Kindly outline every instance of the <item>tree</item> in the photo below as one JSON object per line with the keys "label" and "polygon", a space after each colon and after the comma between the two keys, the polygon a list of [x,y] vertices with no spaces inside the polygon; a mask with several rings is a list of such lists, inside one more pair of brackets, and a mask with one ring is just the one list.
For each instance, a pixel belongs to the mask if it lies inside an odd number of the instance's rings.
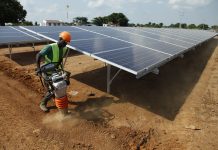
{"label": "tree", "polygon": [[194,29],[197,28],[195,24],[192,24],[188,25],[189,30],[190,29]]}
{"label": "tree", "polygon": [[186,29],[187,28],[187,24],[186,23],[182,23],[181,25],[181,29],[182,28]]}
{"label": "tree", "polygon": [[151,26],[151,27],[155,27],[156,23],[152,23]]}
{"label": "tree", "polygon": [[180,28],[180,23],[177,23],[173,26],[176,28]]}
{"label": "tree", "polygon": [[114,25],[119,26],[128,26],[128,21],[129,21],[127,17],[122,13],[113,13],[106,18],[108,18],[108,22],[110,22]]}
{"label": "tree", "polygon": [[146,24],[147,27],[151,27],[151,24],[153,23],[149,22],[150,23]]}
{"label": "tree", "polygon": [[213,29],[218,29],[218,25],[214,25],[210,27]]}
{"label": "tree", "polygon": [[154,28],[155,27],[156,28],[160,28],[159,24],[155,24]]}
{"label": "tree", "polygon": [[174,28],[175,26],[176,25],[172,24],[168,26],[171,28]]}
{"label": "tree", "polygon": [[129,23],[128,26],[130,27],[134,27],[137,26],[133,23]]}
{"label": "tree", "polygon": [[94,24],[98,26],[102,26],[103,24],[107,24],[108,22],[108,18],[106,17],[97,17],[93,19],[92,22]]}
{"label": "tree", "polygon": [[86,17],[76,17],[75,19],[74,17],[73,23],[77,25],[84,25],[88,24],[88,18]]}
{"label": "tree", "polygon": [[218,25],[213,25],[211,28],[217,32],[218,32]]}
{"label": "tree", "polygon": [[13,26],[33,26],[33,23],[30,21],[22,21],[24,22],[14,23],[13,22]]}
{"label": "tree", "polygon": [[206,24],[199,24],[198,27],[200,29],[206,30],[210,27]]}
{"label": "tree", "polygon": [[163,27],[163,23],[159,23],[159,27],[162,28]]}
{"label": "tree", "polygon": [[33,23],[30,21],[25,21],[21,23],[21,25],[26,26],[33,26]]}
{"label": "tree", "polygon": [[17,23],[25,21],[25,17],[27,13],[26,10],[24,10],[22,5],[16,0],[1,0],[0,3],[0,25],[2,26],[6,25],[4,24],[8,22],[15,23]]}
{"label": "tree", "polygon": [[152,23],[150,22],[148,24],[150,27]]}

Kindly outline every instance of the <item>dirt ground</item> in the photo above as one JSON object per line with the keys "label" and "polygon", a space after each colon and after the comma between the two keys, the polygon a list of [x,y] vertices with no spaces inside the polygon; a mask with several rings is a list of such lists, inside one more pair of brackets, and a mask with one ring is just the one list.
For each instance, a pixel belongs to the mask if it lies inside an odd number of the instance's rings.
{"label": "dirt ground", "polygon": [[[111,87],[112,89],[111,95],[106,93],[106,68],[104,63],[81,54],[75,52],[71,52],[66,65],[66,70],[71,71],[71,84],[68,88],[70,115],[64,118],[60,116],[52,101],[49,104],[50,108],[50,112],[46,114],[40,111],[38,104],[43,95],[43,89],[38,78],[34,73],[35,63],[35,55],[43,46],[37,46],[35,53],[31,47],[19,47],[13,48],[12,60],[9,59],[8,48],[0,48],[0,120],[1,124],[0,129],[0,149],[53,149],[116,150],[162,149],[167,150],[171,149],[210,150],[214,150],[218,149],[218,44],[218,38],[214,38],[208,42],[185,54],[184,58],[178,58],[161,67],[159,75],[149,74],[138,80],[132,75],[123,71],[118,76],[113,82]],[[113,68],[113,74],[117,69]]]}

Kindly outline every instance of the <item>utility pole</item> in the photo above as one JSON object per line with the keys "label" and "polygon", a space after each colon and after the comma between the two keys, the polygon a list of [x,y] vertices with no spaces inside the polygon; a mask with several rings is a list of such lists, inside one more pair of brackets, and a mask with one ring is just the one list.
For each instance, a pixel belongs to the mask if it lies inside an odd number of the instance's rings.
{"label": "utility pole", "polygon": [[179,13],[180,22],[179,20],[180,24],[179,28],[181,29],[182,28],[181,24],[182,26],[182,18],[184,17],[184,13],[185,13],[183,9],[181,11],[180,9],[178,13]]}
{"label": "utility pole", "polygon": [[202,19],[203,21],[202,20],[203,24],[203,31],[205,28],[206,19],[205,18]]}
{"label": "utility pole", "polygon": [[69,16],[68,12],[69,8],[69,5],[66,5],[67,11],[67,21],[69,24]]}

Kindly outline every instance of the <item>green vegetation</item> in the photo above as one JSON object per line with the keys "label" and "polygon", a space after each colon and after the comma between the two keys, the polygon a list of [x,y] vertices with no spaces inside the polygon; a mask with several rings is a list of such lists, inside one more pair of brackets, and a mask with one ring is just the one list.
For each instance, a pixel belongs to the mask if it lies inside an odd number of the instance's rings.
{"label": "green vegetation", "polygon": [[108,18],[106,17],[97,17],[93,19],[92,22],[94,24],[98,26],[103,26],[103,24],[107,24],[108,22]]}
{"label": "green vegetation", "polygon": [[171,25],[167,26],[162,23],[155,23],[149,22],[146,24],[137,24],[131,23],[127,25],[130,27],[145,27],[160,28],[164,27],[167,28],[176,28],[191,29],[198,29],[205,30],[212,29],[218,32],[218,25],[214,25],[210,27],[208,26],[210,25],[204,24],[198,24],[200,25],[191,24],[181,23],[183,24],[178,23],[174,24],[169,24]]}
{"label": "green vegetation", "polygon": [[24,10],[22,5],[16,0],[1,0],[0,3],[0,24],[1,26],[5,26],[5,23],[17,23],[25,21],[25,17],[27,13],[26,10]]}
{"label": "green vegetation", "polygon": [[209,26],[206,24],[200,24],[196,27],[199,29],[201,29],[205,30],[209,29]]}
{"label": "green vegetation", "polygon": [[129,21],[127,17],[122,13],[113,13],[108,16],[101,17],[97,17],[92,20],[92,23],[98,26],[102,26],[104,24],[108,24],[116,26],[128,26],[128,21]]}
{"label": "green vegetation", "polygon": [[30,21],[22,21],[24,22],[14,23],[13,22],[13,26],[33,26],[33,23]]}
{"label": "green vegetation", "polygon": [[73,24],[76,25],[84,25],[88,24],[88,18],[86,17],[77,17],[73,19]]}
{"label": "green vegetation", "polygon": [[110,23],[116,26],[128,26],[128,21],[129,21],[127,17],[122,13],[113,13],[107,17],[109,23]]}
{"label": "green vegetation", "polygon": [[187,26],[189,27],[187,28],[192,29],[196,29],[198,27],[194,24],[191,24]]}
{"label": "green vegetation", "polygon": [[217,32],[218,32],[218,25],[213,25],[215,26],[210,27]]}

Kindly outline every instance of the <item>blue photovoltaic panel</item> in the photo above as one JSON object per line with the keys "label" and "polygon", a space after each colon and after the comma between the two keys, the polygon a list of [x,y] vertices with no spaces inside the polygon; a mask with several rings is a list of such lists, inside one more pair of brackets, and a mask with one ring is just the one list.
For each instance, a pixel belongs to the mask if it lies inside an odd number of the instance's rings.
{"label": "blue photovoltaic panel", "polygon": [[84,51],[86,53],[93,54],[98,52],[111,50],[120,48],[132,46],[132,44],[125,42],[120,41],[112,38],[97,34],[89,32],[79,29],[68,26],[67,27],[63,27],[59,26],[61,27],[25,27],[41,35],[44,35],[55,40],[58,40],[59,34],[59,33],[63,31],[67,31],[71,33],[72,37],[71,43],[70,44],[78,50]]}
{"label": "blue photovoltaic panel", "polygon": [[174,45],[180,46],[186,48],[191,47],[195,45],[195,43],[188,41],[181,40],[168,36],[164,36],[160,34],[154,34],[151,32],[146,32],[142,30],[135,28],[131,28],[125,27],[127,28],[118,27],[117,29],[124,32],[133,34],[133,35],[141,37],[146,37],[151,39],[155,39],[157,41],[162,41],[169,44]]}
{"label": "blue photovoltaic panel", "polygon": [[67,31],[71,33],[73,37],[69,47],[79,51],[92,57],[96,58],[119,68],[127,71],[136,75],[140,77],[158,67],[162,64],[184,53],[184,52],[213,37],[217,34],[214,33],[196,30],[167,29],[141,28],[103,27],[71,26],[73,27],[65,26],[59,27],[21,27],[22,29],[32,33],[57,42],[59,33],[63,31]]}
{"label": "blue photovoltaic panel", "polygon": [[[185,49],[189,48],[188,47],[176,46],[178,45],[172,44],[166,43],[166,42],[153,39],[145,37],[145,36],[136,35],[131,33],[124,32],[120,30],[115,27],[109,27],[101,29],[100,29],[97,27],[89,27],[89,29],[88,30],[99,33],[104,35],[111,36],[120,40],[128,42],[133,43],[138,46],[147,48],[155,50],[165,54],[174,55],[179,53]],[[87,27],[79,27],[86,30]]]}
{"label": "blue photovoltaic panel", "polygon": [[32,30],[30,31],[35,31],[36,35],[38,32],[38,34],[45,35],[52,38],[56,40],[58,40],[59,33],[63,31],[67,31],[71,33],[72,34],[72,38],[73,42],[75,40],[85,39],[100,38],[104,38],[104,36],[99,35],[91,33],[91,32],[84,31],[79,29],[73,28],[70,26],[63,26],[49,27],[47,26],[43,27],[27,26],[29,27],[24,27],[26,28]]}
{"label": "blue photovoltaic panel", "polygon": [[133,46],[132,44],[123,42],[121,41],[115,40],[117,39],[107,38],[101,38],[97,39],[83,40],[72,41],[72,45],[77,48],[83,50],[87,50],[85,51],[91,54],[92,54],[100,52],[104,52],[116,49],[120,49],[120,48]]}
{"label": "blue photovoltaic panel", "polygon": [[153,31],[158,31],[162,33],[179,36],[187,38],[191,40],[193,40],[199,43],[200,42],[202,42],[208,39],[209,38],[214,36],[214,32],[210,32],[199,30],[183,29],[166,29],[163,28],[159,29],[153,29]]}
{"label": "blue photovoltaic panel", "polygon": [[151,28],[137,28],[137,29],[142,31],[143,32],[148,32],[153,34],[157,34],[157,35],[169,37],[175,39],[184,41],[196,44],[198,44],[199,41],[197,40],[195,40],[190,37],[179,36],[178,34],[171,33],[167,33],[162,30]]}
{"label": "blue photovoltaic panel", "polygon": [[21,43],[36,42],[45,41],[46,39],[36,35],[32,33],[22,29],[18,27],[2,26],[0,28],[0,45],[4,44]]}
{"label": "blue photovoltaic panel", "polygon": [[115,63],[135,71],[138,72],[143,71],[141,70],[147,69],[158,62],[164,61],[165,60],[170,57],[168,55],[157,52],[151,50],[146,48],[142,48],[137,46],[132,46],[132,47],[121,49],[113,51],[104,52],[104,53],[95,54],[96,56]]}

